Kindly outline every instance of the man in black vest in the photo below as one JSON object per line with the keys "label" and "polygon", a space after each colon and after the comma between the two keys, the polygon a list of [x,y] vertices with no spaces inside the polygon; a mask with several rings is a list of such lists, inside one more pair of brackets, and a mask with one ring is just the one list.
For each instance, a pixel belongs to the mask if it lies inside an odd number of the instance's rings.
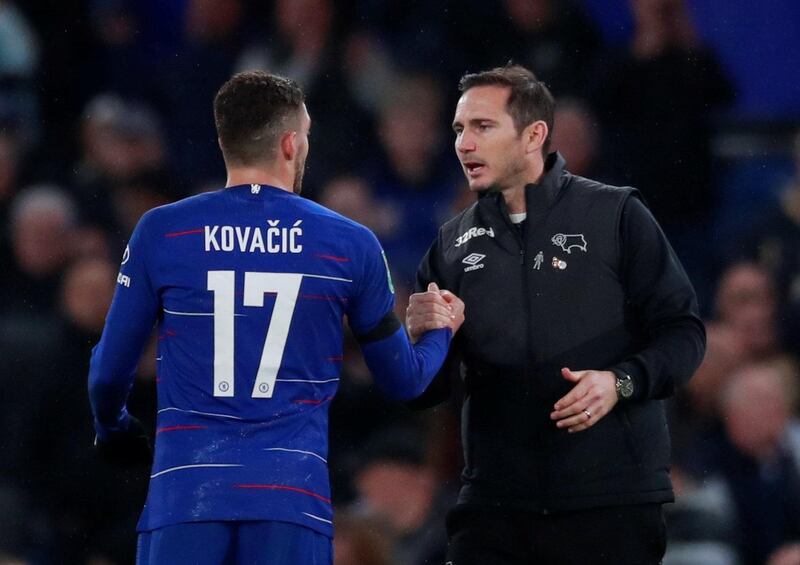
{"label": "man in black vest", "polygon": [[455,565],[555,564],[658,564],[666,548],[662,503],[673,501],[668,433],[662,401],[690,378],[704,355],[705,337],[693,288],[667,240],[635,189],[612,187],[568,173],[562,156],[547,151],[553,126],[553,97],[527,68],[511,65],[462,77],[454,122],[455,148],[471,190],[480,196],[475,204],[444,225],[421,264],[406,320],[412,339],[428,328],[423,306],[436,298],[438,286],[450,289],[466,303],[466,320],[453,345],[448,363],[416,405],[428,406],[448,398],[451,375],[460,367],[465,389],[462,418],[465,465],[460,501],[448,516],[449,562]]}

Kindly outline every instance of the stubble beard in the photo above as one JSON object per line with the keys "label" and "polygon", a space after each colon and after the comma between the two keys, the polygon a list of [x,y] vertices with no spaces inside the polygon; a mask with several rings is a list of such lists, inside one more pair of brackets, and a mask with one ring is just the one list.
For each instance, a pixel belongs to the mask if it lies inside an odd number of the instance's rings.
{"label": "stubble beard", "polygon": [[302,190],[302,183],[304,174],[305,166],[305,159],[301,162],[298,161],[295,165],[295,175],[292,190],[294,194],[300,195]]}
{"label": "stubble beard", "polygon": [[526,170],[526,166],[522,161],[512,160],[504,169],[502,173],[485,188],[476,188],[475,191],[481,193],[487,193],[502,192],[508,189],[513,188],[518,184],[523,177]]}

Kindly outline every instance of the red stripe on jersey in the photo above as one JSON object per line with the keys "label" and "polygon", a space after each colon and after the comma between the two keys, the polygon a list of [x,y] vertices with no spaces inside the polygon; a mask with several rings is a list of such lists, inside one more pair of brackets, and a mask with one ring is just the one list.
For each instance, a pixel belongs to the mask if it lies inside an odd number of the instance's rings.
{"label": "red stripe on jersey", "polygon": [[158,340],[163,340],[167,338],[168,337],[175,336],[178,334],[174,331],[169,329],[167,329],[163,335],[158,336]]}
{"label": "red stripe on jersey", "polygon": [[168,432],[182,430],[206,429],[208,426],[194,425],[176,425],[174,426],[164,427],[156,430],[156,435],[164,432]]}
{"label": "red stripe on jersey", "polygon": [[307,404],[318,405],[328,401],[334,397],[330,396],[332,397],[328,397],[321,399],[302,399],[294,400],[293,403],[302,404]]}
{"label": "red stripe on jersey", "polygon": [[278,490],[284,490],[307,495],[318,499],[330,504],[330,499],[311,491],[295,487],[271,484],[233,484],[234,488],[245,489],[255,489]]}
{"label": "red stripe on jersey", "polygon": [[334,296],[326,295],[300,294],[298,297],[302,299],[315,300],[336,301],[347,302],[347,298],[345,297]]}
{"label": "red stripe on jersey", "polygon": [[204,229],[203,228],[195,229],[177,232],[173,232],[164,234],[164,237],[168,237],[168,238],[181,236],[185,235],[203,233]]}
{"label": "red stripe on jersey", "polygon": [[334,261],[339,262],[348,262],[351,260],[348,258],[344,257],[340,257],[324,254],[315,254],[315,256],[320,258]]}

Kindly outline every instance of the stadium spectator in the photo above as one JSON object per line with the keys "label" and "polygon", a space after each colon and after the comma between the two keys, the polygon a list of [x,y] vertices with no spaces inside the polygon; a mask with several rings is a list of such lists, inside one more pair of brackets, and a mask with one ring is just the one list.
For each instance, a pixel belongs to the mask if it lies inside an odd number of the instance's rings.
{"label": "stadium spectator", "polygon": [[736,543],[746,565],[764,564],[773,552],[780,551],[783,546],[800,542],[800,423],[791,415],[796,408],[798,387],[797,368],[780,360],[769,360],[743,366],[734,373],[720,397],[724,428],[699,440],[693,457],[687,458],[685,466],[696,478],[703,479],[707,485],[718,480],[728,497],[736,527]]}
{"label": "stadium spectator", "polygon": [[[119,210],[117,188],[128,183],[141,183],[143,176],[150,176],[166,167],[165,145],[160,120],[153,110],[144,104],[125,100],[114,94],[101,94],[92,99],[85,109],[81,132],[82,155],[75,168],[74,188],[79,199],[83,224],[101,228],[120,238],[125,225],[119,219],[128,212]],[[180,192],[172,188],[173,195]]]}
{"label": "stadium spectator", "polygon": [[391,559],[389,537],[387,533],[383,532],[383,528],[373,520],[368,517],[358,516],[343,510],[337,512],[336,526],[334,542],[334,556],[333,565],[394,565]]}
{"label": "stadium spectator", "polygon": [[418,74],[404,76],[398,79],[380,114],[378,126],[380,145],[380,154],[365,167],[364,176],[378,201],[390,206],[393,214],[399,218],[390,232],[385,225],[381,240],[398,282],[408,287],[412,286],[416,265],[430,243],[442,221],[448,217],[459,181],[454,159],[445,154],[447,147],[441,128],[444,98],[440,83],[432,77]]}
{"label": "stadium spectator", "polygon": [[727,103],[732,97],[731,87],[714,53],[700,42],[689,16],[685,0],[630,0],[635,26],[633,39],[626,50],[605,54],[594,83],[596,110],[603,126],[609,151],[607,157],[619,182],[640,188],[646,200],[681,255],[686,258],[695,245],[689,238],[688,227],[709,218],[715,202],[711,171],[710,130],[712,112]]}
{"label": "stadium spectator", "polygon": [[[135,545],[135,517],[130,510],[141,505],[145,497],[147,484],[147,468],[141,467],[129,470],[116,468],[99,461],[90,440],[80,441],[76,438],[91,438],[93,433],[91,412],[84,388],[91,350],[100,336],[113,295],[117,274],[117,265],[104,258],[85,258],[75,262],[66,269],[60,291],[59,338],[53,352],[48,353],[57,369],[57,378],[49,377],[41,410],[49,415],[41,424],[43,436],[49,438],[44,467],[49,470],[41,478],[41,491],[46,492],[52,505],[49,513],[53,524],[56,552],[64,562],[82,563],[91,558],[109,559],[114,563],[124,563]],[[155,404],[153,386],[146,387],[139,377],[132,401],[137,413],[150,414]]]}
{"label": "stadium spectator", "polygon": [[796,355],[800,355],[800,255],[794,251],[800,248],[800,131],[797,132],[793,145],[794,175],[786,184],[781,195],[779,205],[757,221],[755,226],[743,235],[740,252],[758,262],[771,273],[776,282],[780,315],[780,322],[785,346]]}
{"label": "stadium spectator", "polygon": [[242,0],[188,0],[183,3],[185,9],[181,30],[173,30],[180,36],[180,42],[168,56],[163,58],[156,79],[158,90],[156,96],[163,116],[171,168],[179,181],[182,193],[192,193],[198,187],[210,181],[218,183],[224,180],[224,164],[220,156],[212,120],[202,119],[219,85],[230,76],[245,39],[244,28],[245,13]]}
{"label": "stadium spectator", "polygon": [[600,136],[597,120],[588,105],[578,99],[566,99],[558,101],[554,114],[554,129],[552,133],[552,149],[561,153],[573,174],[601,180],[607,179],[608,174],[600,171],[601,165],[600,146],[599,142]]}
{"label": "stadium spectator", "polygon": [[39,95],[35,80],[39,68],[40,56],[40,47],[37,34],[25,16],[12,1],[0,2],[0,124],[14,124],[25,144],[32,144],[39,141],[40,116]]}
{"label": "stadium spectator", "polygon": [[360,512],[386,524],[391,534],[393,562],[407,565],[430,565],[444,562],[446,548],[445,513],[455,500],[455,493],[441,484],[435,470],[426,459],[426,438],[424,433],[417,429],[395,425],[375,432],[365,446],[360,468],[356,475],[355,481],[358,497],[353,506]]}
{"label": "stadium spectator", "polygon": [[8,228],[8,216],[10,205],[19,187],[22,152],[21,144],[17,135],[11,131],[0,131],[0,264],[9,264],[11,260],[10,235]]}
{"label": "stadium spectator", "polygon": [[[601,46],[600,35],[595,25],[583,12],[580,3],[570,0],[504,0],[505,15],[509,26],[498,38],[502,46],[501,51],[506,58],[536,71],[537,75],[557,97],[584,95],[588,87],[589,78]],[[505,61],[494,61],[498,64]]]}
{"label": "stadium spectator", "polygon": [[235,64],[235,70],[259,69],[284,75],[297,81],[307,94],[309,107],[314,108],[314,148],[304,180],[304,194],[316,197],[322,185],[335,175],[352,173],[357,170],[374,139],[368,116],[353,99],[351,86],[347,82],[344,52],[346,43],[341,18],[342,5],[331,0],[277,0],[265,13],[259,14],[256,20],[260,25],[245,44]]}
{"label": "stadium spectator", "polygon": [[77,209],[71,197],[57,186],[37,185],[22,190],[15,198],[10,208],[9,219],[14,259],[13,268],[1,274],[4,295],[15,297],[14,301],[4,301],[0,308],[4,315],[15,315],[31,319],[48,317],[55,311],[60,277],[62,270],[72,256],[72,245],[77,226]]}
{"label": "stadium spectator", "polygon": [[687,388],[695,409],[702,414],[715,416],[719,393],[735,368],[747,363],[767,358],[780,352],[781,348],[777,333],[778,325],[774,284],[770,274],[756,263],[743,262],[730,265],[721,275],[716,296],[717,318],[708,325],[708,347],[706,356]]}
{"label": "stadium spectator", "polygon": [[768,272],[756,263],[744,261],[730,264],[723,272],[719,280],[715,300],[716,316],[707,323],[707,342],[706,355],[687,387],[681,390],[669,404],[670,427],[676,461],[683,461],[697,437],[720,425],[720,393],[738,368],[780,354],[782,350],[778,337],[778,323],[774,283]]}
{"label": "stadium spectator", "polygon": [[393,233],[399,226],[400,218],[397,210],[388,203],[377,199],[367,181],[361,177],[355,176],[339,176],[331,179],[322,189],[319,195],[319,202],[323,205],[344,215],[370,228],[381,239]]}

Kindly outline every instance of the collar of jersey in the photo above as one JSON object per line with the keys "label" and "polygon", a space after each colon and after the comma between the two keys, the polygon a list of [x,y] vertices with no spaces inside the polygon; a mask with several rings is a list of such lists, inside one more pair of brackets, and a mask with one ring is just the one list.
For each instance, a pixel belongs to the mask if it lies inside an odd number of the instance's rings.
{"label": "collar of jersey", "polygon": [[[287,195],[296,196],[300,196],[292,192],[272,185],[260,183],[248,183],[250,184],[233,185],[235,186],[226,187],[225,190],[246,192],[247,195],[256,197],[260,196],[265,189],[279,193],[283,193]],[[252,184],[259,184],[262,190],[257,194],[252,193]]]}

